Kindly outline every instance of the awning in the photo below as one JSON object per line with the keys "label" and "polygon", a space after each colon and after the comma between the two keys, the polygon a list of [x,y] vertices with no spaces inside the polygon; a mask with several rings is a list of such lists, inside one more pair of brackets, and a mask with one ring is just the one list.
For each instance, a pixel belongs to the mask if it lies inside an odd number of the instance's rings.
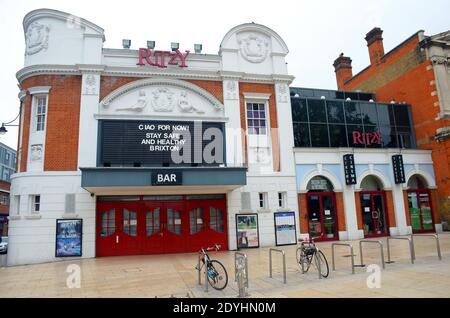
{"label": "awning", "polygon": [[94,168],[80,168],[82,173],[81,186],[88,191],[99,195],[114,194],[114,195],[137,194],[156,194],[163,193],[167,194],[184,192],[185,194],[192,193],[223,193],[240,187],[246,185],[246,176],[247,168],[241,167],[96,167]]}

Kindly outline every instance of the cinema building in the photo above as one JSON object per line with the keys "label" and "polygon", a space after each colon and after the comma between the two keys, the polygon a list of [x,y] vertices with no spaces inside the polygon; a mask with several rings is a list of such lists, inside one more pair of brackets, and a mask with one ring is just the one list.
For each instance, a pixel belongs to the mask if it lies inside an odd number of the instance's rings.
{"label": "cinema building", "polygon": [[440,221],[433,210],[436,186],[430,150],[417,150],[409,105],[376,103],[376,95],[289,87],[293,80],[286,67],[287,46],[279,35],[265,26],[253,23],[238,25],[225,34],[216,55],[202,54],[199,44],[190,52],[173,42],[169,51],[149,40],[138,49],[130,49],[130,41],[124,40],[122,49],[104,48],[104,30],[93,23],[60,11],[41,9],[26,14],[23,23],[26,46],[24,67],[16,73],[20,88],[20,122],[16,173],[12,175],[8,257],[8,265],[56,261],[72,256],[87,258],[109,256],[192,252],[217,242],[226,250],[249,247],[295,244],[298,237],[322,235],[323,240],[340,240],[409,233],[414,231],[440,231]]}
{"label": "cinema building", "polygon": [[[289,86],[293,79],[287,72],[285,58],[289,50],[279,35],[267,27],[253,23],[236,26],[224,36],[217,55],[201,54],[198,44],[195,52],[180,48],[174,43],[171,51],[158,50],[153,42],[144,43],[139,51],[131,49],[125,40],[123,49],[104,48],[105,35],[103,29],[93,23],[60,11],[42,9],[29,12],[23,20],[26,46],[24,67],[16,73],[20,88],[20,127],[17,174],[12,175],[8,265],[61,260],[63,256],[93,257],[138,254],[192,252],[217,242],[225,249],[236,249],[236,214],[250,213],[258,216],[258,246],[275,245],[274,212],[291,211],[298,215]],[[69,250],[79,252],[74,254],[64,252]]]}

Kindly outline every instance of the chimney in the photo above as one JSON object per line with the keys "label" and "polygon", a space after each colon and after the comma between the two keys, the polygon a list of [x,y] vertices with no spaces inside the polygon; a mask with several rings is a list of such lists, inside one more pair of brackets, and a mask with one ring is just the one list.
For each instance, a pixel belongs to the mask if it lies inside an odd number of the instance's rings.
{"label": "chimney", "polygon": [[344,90],[344,84],[348,79],[352,78],[352,67],[351,65],[352,61],[350,57],[346,57],[345,58],[344,53],[341,53],[339,57],[334,61],[333,65],[335,69],[336,76],[337,86],[339,90]]}
{"label": "chimney", "polygon": [[380,28],[376,27],[373,29],[368,33],[366,35],[365,39],[367,42],[369,53],[371,65],[373,66],[377,65],[381,63],[381,60],[384,55],[384,50],[382,34],[383,32]]}

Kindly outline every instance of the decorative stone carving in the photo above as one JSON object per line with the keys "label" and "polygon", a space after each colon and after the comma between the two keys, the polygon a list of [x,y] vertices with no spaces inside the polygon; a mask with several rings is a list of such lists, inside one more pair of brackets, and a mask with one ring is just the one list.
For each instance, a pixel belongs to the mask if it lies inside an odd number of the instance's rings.
{"label": "decorative stone carving", "polygon": [[430,57],[431,62],[435,65],[437,64],[440,65],[444,64],[448,64],[448,58],[444,56],[435,56],[437,55]]}
{"label": "decorative stone carving", "polygon": [[95,95],[97,92],[97,82],[95,76],[92,74],[90,74],[86,76],[85,81],[85,86],[84,90],[86,95]]}
{"label": "decorative stone carving", "polygon": [[199,114],[205,113],[204,112],[204,111],[191,104],[188,99],[186,91],[181,91],[180,96],[178,100],[178,105],[182,113],[183,112],[190,113],[195,112]]}
{"label": "decorative stone carving", "polygon": [[31,162],[40,161],[42,160],[42,156],[43,148],[42,144],[38,144],[36,145],[32,145],[30,151],[30,160]]}
{"label": "decorative stone carving", "polygon": [[41,24],[37,22],[33,22],[28,28],[26,32],[26,46],[25,55],[32,55],[37,53],[44,49],[46,50],[48,47],[48,41],[50,28],[46,25]]}
{"label": "decorative stone carving", "polygon": [[250,33],[245,37],[238,40],[238,43],[240,47],[240,51],[242,56],[248,61],[252,63],[261,63],[266,59],[269,45],[268,41],[260,37],[253,33]]}
{"label": "decorative stone carving", "polygon": [[288,100],[288,90],[287,85],[283,84],[278,84],[277,86],[278,96],[278,100],[281,102],[286,103]]}
{"label": "decorative stone carving", "polygon": [[151,103],[154,110],[154,111],[159,112],[169,112],[173,111],[174,106],[173,101],[173,92],[166,88],[158,88],[152,92],[153,96],[153,99]]}
{"label": "decorative stone carving", "polygon": [[226,98],[229,99],[234,100],[238,99],[237,82],[235,81],[231,81],[231,80],[226,82]]}
{"label": "decorative stone carving", "polygon": [[148,102],[147,100],[145,91],[141,90],[140,92],[139,90],[139,95],[138,99],[136,103],[130,107],[121,108],[117,108],[116,111],[127,111],[142,112],[145,107],[147,106]]}

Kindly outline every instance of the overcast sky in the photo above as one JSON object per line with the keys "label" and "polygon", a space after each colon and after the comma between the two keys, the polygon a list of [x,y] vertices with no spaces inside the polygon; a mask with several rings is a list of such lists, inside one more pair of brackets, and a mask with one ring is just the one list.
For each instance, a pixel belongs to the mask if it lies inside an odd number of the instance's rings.
{"label": "overcast sky", "polygon": [[[0,53],[0,122],[10,121],[17,115],[19,106],[17,81],[14,74],[23,67],[24,41],[22,19],[29,11],[40,8],[57,9],[86,19],[105,29],[106,40],[104,47],[121,48],[121,39],[128,38],[132,40],[132,48],[146,47],[146,40],[154,40],[159,49],[168,49],[171,42],[180,42],[180,49],[193,49],[193,43],[203,43],[203,53],[217,54],[221,40],[228,30],[237,25],[248,22],[263,24],[277,32],[285,41],[290,51],[287,57],[289,74],[296,76],[293,86],[336,89],[334,71],[332,65],[335,58],[342,52],[353,59],[354,74],[369,64],[369,59],[364,38],[366,33],[376,26],[383,28],[384,45],[386,52],[422,28],[427,36],[450,30],[450,0],[317,0],[270,0],[229,0],[225,1],[203,0],[144,0],[106,1],[82,0],[0,0],[0,33],[2,41]],[[8,133],[0,137],[0,141],[15,149],[17,145],[17,128],[8,126]]]}

